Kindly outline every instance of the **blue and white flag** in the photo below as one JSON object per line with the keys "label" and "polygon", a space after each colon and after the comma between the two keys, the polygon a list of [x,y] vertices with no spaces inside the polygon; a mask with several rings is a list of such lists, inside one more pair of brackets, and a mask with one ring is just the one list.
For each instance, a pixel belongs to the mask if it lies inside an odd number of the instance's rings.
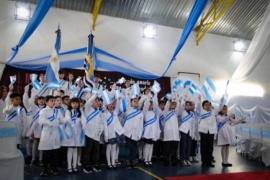
{"label": "blue and white flag", "polygon": [[14,76],[10,76],[10,83],[13,84],[16,82],[16,75],[12,75]]}
{"label": "blue and white flag", "polygon": [[209,101],[213,101],[215,96],[216,90],[216,88],[214,84],[210,78],[208,76],[207,78],[206,76],[205,81],[202,87],[202,90],[204,94],[206,99]]}
{"label": "blue and white flag", "polygon": [[170,99],[171,95],[171,93],[167,93],[165,96],[166,99]]}
{"label": "blue and white flag", "polygon": [[228,93],[229,79],[226,84],[225,91],[225,92],[221,99],[221,103],[225,105],[227,104],[228,98]]}
{"label": "blue and white flag", "polygon": [[154,83],[151,89],[151,91],[152,91],[156,94],[160,92],[161,88],[160,89],[160,84],[156,81],[154,79]]}
{"label": "blue and white flag", "polygon": [[32,85],[35,90],[37,90],[41,88],[42,86],[42,85],[37,79],[38,75],[36,74],[30,74],[31,85]]}
{"label": "blue and white flag", "polygon": [[184,88],[185,88],[191,85],[193,83],[189,80],[187,80],[184,84]]}
{"label": "blue and white flag", "polygon": [[179,90],[185,86],[183,85],[181,80],[175,80],[173,87],[173,92],[174,92],[178,89]]}
{"label": "blue and white flag", "polygon": [[116,83],[122,84],[127,80],[123,77],[119,79]]}
{"label": "blue and white flag", "polygon": [[120,104],[120,111],[125,113],[127,109],[127,104],[126,100],[122,98]]}
{"label": "blue and white flag", "polygon": [[79,76],[75,81],[73,85],[77,85],[78,83],[78,82],[83,78]]}
{"label": "blue and white flag", "polygon": [[110,94],[108,90],[103,90],[101,94],[103,101],[104,105],[107,105],[112,103],[113,102]]}
{"label": "blue and white flag", "polygon": [[197,90],[197,88],[195,84],[193,84],[189,87],[189,91],[191,95],[195,94]]}
{"label": "blue and white flag", "polygon": [[45,75],[45,82],[48,84],[52,83],[57,84],[59,84],[59,79],[58,72],[60,68],[59,56],[59,52],[61,44],[61,31],[58,27],[58,31],[57,29],[56,34],[57,34],[56,39],[55,46],[54,46],[50,60],[50,62],[47,67]]}
{"label": "blue and white flag", "polygon": [[135,98],[139,96],[140,92],[140,90],[139,83],[136,83],[132,85],[131,88],[131,98]]}
{"label": "blue and white flag", "polygon": [[115,99],[118,100],[118,99],[121,95],[121,94],[120,90],[115,90]]}
{"label": "blue and white flag", "polygon": [[96,57],[94,45],[94,37],[92,33],[88,36],[88,43],[87,50],[83,67],[84,67],[85,73],[84,79],[84,84],[88,87],[94,87],[94,77],[95,61]]}

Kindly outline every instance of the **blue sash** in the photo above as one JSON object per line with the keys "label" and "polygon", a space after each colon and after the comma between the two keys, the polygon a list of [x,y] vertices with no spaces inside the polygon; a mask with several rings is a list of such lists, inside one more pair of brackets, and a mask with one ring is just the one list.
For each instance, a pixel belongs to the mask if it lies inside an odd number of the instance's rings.
{"label": "blue sash", "polygon": [[113,119],[113,113],[111,113],[111,117],[110,115],[109,119],[107,119],[107,126],[108,126],[112,123]]}
{"label": "blue sash", "polygon": [[174,111],[170,111],[166,116],[166,117],[165,121],[169,120],[174,114],[175,112]]}
{"label": "blue sash", "polygon": [[191,113],[189,114],[183,118],[181,122],[182,124],[189,120],[193,115],[193,113]]}
{"label": "blue sash", "polygon": [[18,115],[20,115],[20,113],[22,110],[21,106],[19,109],[16,109],[12,112],[6,117],[6,121],[10,121],[11,120]]}
{"label": "blue sash", "polygon": [[26,116],[30,116],[32,113],[32,111],[30,111],[26,113]]}
{"label": "blue sash", "polygon": [[124,123],[124,124],[129,120],[134,117],[140,114],[142,112],[138,109],[136,109],[136,110],[126,116]]}
{"label": "blue sash", "polygon": [[207,118],[211,116],[211,111],[210,111],[206,113],[202,115],[201,116],[201,120]]}
{"label": "blue sash", "polygon": [[78,112],[76,110],[73,115],[71,117],[71,121],[74,122],[75,125],[75,121],[78,116]]}
{"label": "blue sash", "polygon": [[49,88],[48,89],[48,84],[44,84],[40,90],[38,94],[38,96],[42,96]]}
{"label": "blue sash", "polygon": [[[33,117],[33,119],[30,125],[31,128],[33,124],[39,117],[39,116],[41,109],[39,109]],[[42,107],[42,109],[43,109],[43,108]]]}
{"label": "blue sash", "polygon": [[155,116],[151,119],[145,122],[143,126],[143,133],[141,134],[144,134],[145,130],[146,127],[152,124],[157,120],[157,116],[155,112]]}
{"label": "blue sash", "polygon": [[47,118],[48,120],[52,122],[53,121],[54,121],[57,116],[58,112],[57,108],[56,110],[55,108],[53,114],[51,117]]}
{"label": "blue sash", "polygon": [[95,119],[93,118],[99,114],[99,110],[95,110],[90,114],[89,115],[87,118],[87,123],[91,121],[93,119]]}
{"label": "blue sash", "polygon": [[161,115],[159,118],[159,125],[161,131],[163,129],[162,122],[164,119],[164,115]]}
{"label": "blue sash", "polygon": [[62,86],[64,85],[66,81],[64,80],[63,79],[60,83],[61,87]]}
{"label": "blue sash", "polygon": [[217,128],[218,126],[218,132],[223,126],[223,124],[224,126],[226,122],[224,123],[218,123]]}
{"label": "blue sash", "polygon": [[77,95],[77,98],[81,98],[82,94],[83,96],[84,91],[82,90],[85,88],[81,87]]}

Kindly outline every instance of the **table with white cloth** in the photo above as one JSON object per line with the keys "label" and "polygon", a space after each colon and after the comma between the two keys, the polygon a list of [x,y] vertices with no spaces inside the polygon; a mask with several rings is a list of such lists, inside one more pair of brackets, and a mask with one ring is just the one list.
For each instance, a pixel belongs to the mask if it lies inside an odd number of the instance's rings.
{"label": "table with white cloth", "polygon": [[24,159],[23,155],[20,150],[17,149],[17,130],[15,122],[12,122],[0,121],[0,177],[1,177],[8,180],[23,180],[24,178]]}
{"label": "table with white cloth", "polygon": [[249,153],[250,156],[254,158],[261,157],[263,162],[266,166],[270,165],[270,124],[263,123],[257,124],[249,123],[245,123],[247,124],[240,124],[236,125],[235,129],[236,131],[236,135],[238,139],[238,147],[241,151]]}

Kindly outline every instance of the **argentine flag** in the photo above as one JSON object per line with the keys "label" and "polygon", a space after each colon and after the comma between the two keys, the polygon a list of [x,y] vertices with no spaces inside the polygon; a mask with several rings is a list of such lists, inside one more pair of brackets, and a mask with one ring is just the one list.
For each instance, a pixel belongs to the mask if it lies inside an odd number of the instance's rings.
{"label": "argentine flag", "polygon": [[208,101],[213,101],[216,93],[216,88],[214,84],[210,78],[208,76],[207,78],[206,76],[205,81],[202,87],[202,90],[205,96]]}
{"label": "argentine flag", "polygon": [[48,84],[59,84],[59,81],[58,72],[60,68],[59,55],[60,46],[61,42],[61,30],[59,29],[56,31],[57,35],[55,45],[51,55],[50,62],[47,67],[45,75],[45,82]]}

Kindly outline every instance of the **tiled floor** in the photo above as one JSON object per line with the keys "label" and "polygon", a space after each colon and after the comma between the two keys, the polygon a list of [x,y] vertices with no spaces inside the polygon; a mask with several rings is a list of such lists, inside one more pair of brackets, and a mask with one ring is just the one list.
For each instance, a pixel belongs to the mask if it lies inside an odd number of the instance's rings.
{"label": "tiled floor", "polygon": [[[214,155],[216,162],[214,168],[206,168],[201,167],[201,163],[196,163],[189,167],[184,167],[179,164],[177,167],[164,167],[162,162],[158,162],[154,163],[153,167],[149,168],[145,168],[141,163],[137,165],[149,172],[146,172],[140,169],[126,170],[122,167],[120,167],[116,170],[107,170],[105,166],[102,166],[102,172],[97,173],[85,174],[81,171],[79,174],[69,175],[66,173],[66,169],[60,169],[61,175],[57,176],[50,176],[45,178],[39,177],[40,169],[39,167],[25,167],[25,180],[31,179],[35,180],[42,179],[54,179],[61,180],[59,179],[68,180],[87,180],[91,179],[112,180],[127,180],[139,180],[162,179],[171,176],[185,176],[189,175],[210,174],[215,174],[235,172],[261,171],[269,171],[270,167],[265,167],[260,163],[256,161],[252,161],[246,158],[246,156],[240,154],[235,152],[235,147],[230,147],[230,154],[229,159],[233,166],[233,167],[222,168],[221,161],[220,148],[215,146]],[[150,174],[154,175],[155,177],[151,176]]]}

